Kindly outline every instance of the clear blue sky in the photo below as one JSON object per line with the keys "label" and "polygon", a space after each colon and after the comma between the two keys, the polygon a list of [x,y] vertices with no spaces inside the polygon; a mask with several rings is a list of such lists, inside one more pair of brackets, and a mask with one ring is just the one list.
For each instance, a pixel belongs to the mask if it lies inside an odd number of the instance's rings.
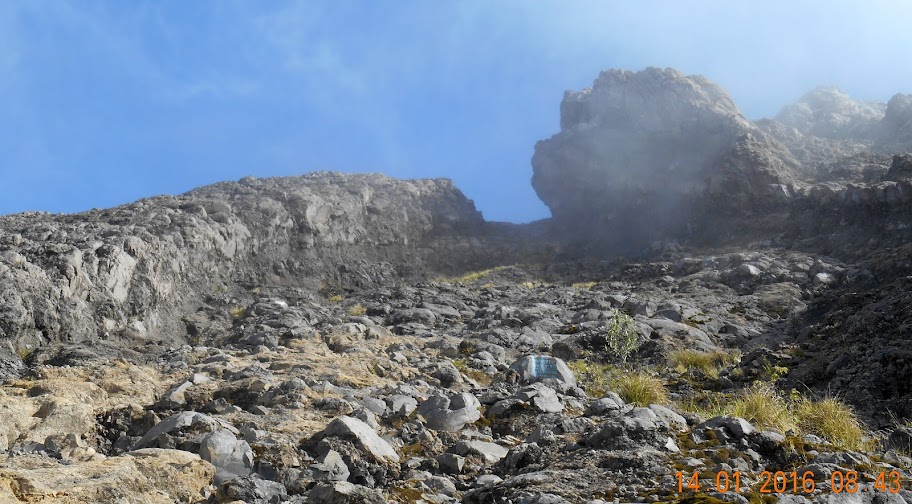
{"label": "clear blue sky", "polygon": [[257,1],[5,0],[0,6],[0,214],[37,209],[61,213],[110,206],[161,193],[179,193],[200,185],[245,176],[293,175],[316,170],[380,172],[399,177],[451,177],[490,219],[523,222],[549,215],[530,187],[533,143],[558,131],[558,106],[564,90],[589,86],[601,69],[612,67],[674,66],[687,73],[701,73],[723,85],[750,118],[768,116],[818,84],[837,85],[859,98],[886,100],[895,92],[912,92],[912,1],[673,1],[471,0]]}

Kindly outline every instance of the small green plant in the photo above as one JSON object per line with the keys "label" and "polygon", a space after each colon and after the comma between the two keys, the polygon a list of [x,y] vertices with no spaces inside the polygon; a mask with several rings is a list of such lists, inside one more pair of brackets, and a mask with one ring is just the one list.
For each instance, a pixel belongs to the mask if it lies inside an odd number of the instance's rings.
{"label": "small green plant", "polygon": [[802,400],[796,401],[795,412],[799,426],[804,432],[817,435],[836,445],[849,450],[859,450],[864,448],[863,436],[864,432],[860,422],[850,407],[831,396],[818,401]]}
{"label": "small green plant", "polygon": [[333,295],[328,298],[328,302],[333,303],[339,303],[343,301],[344,299],[342,296],[337,294],[338,295]]}
{"label": "small green plant", "polygon": [[789,372],[788,368],[784,366],[774,365],[768,361],[764,360],[763,367],[763,374],[766,379],[771,382],[776,382],[784,376]]}
{"label": "small green plant", "polygon": [[680,373],[684,373],[698,371],[710,378],[717,378],[720,371],[738,363],[741,357],[740,352],[718,350],[710,352],[704,352],[693,350],[684,349],[674,351],[670,353],[669,358],[670,363],[673,368]]}
{"label": "small green plant", "polygon": [[611,381],[611,388],[626,402],[634,404],[638,406],[644,407],[650,404],[663,404],[668,402],[668,393],[662,381],[657,377],[645,372],[628,372],[619,376]]}
{"label": "small green plant", "polygon": [[367,311],[365,307],[361,304],[357,304],[350,307],[347,311],[349,316],[355,316],[359,317],[365,315]]}
{"label": "small green plant", "polygon": [[797,430],[797,422],[787,402],[768,384],[758,382],[743,391],[730,405],[728,414],[746,419],[756,427],[774,429],[784,433]]}
{"label": "small green plant", "polygon": [[640,342],[639,334],[632,318],[627,314],[616,309],[611,320],[605,328],[605,351],[609,354],[617,358],[622,362],[626,362],[627,358],[639,348]]}

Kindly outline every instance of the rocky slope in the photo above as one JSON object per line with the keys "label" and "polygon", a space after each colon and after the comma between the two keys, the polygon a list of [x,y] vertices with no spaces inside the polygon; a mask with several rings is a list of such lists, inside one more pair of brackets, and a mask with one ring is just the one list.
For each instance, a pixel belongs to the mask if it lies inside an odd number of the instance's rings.
{"label": "rocky slope", "polygon": [[447,180],[400,181],[377,175],[348,176],[325,173],[282,179],[247,179],[208,186],[183,195],[152,198],[109,210],[95,210],[77,215],[23,214],[0,217],[0,362],[0,374],[15,372],[17,358],[46,343],[89,340],[123,343],[128,347],[155,340],[180,341],[187,332],[180,317],[197,306],[205,296],[243,286],[290,285],[315,289],[369,286],[406,278],[417,278],[514,256],[522,244],[507,227],[485,224],[471,202]]}
{"label": "rocky slope", "polygon": [[[899,94],[887,104],[860,103],[833,89],[815,90],[773,120],[748,121],[725,92],[706,78],[650,68],[642,72],[605,71],[590,90],[567,93],[561,106],[561,132],[535,146],[533,185],[555,214],[550,221],[521,225],[485,222],[469,200],[447,180],[400,181],[379,175],[316,174],[276,179],[246,178],[110,209],[71,215],[31,213],[0,218],[0,502],[378,502],[557,503],[570,502],[910,502],[912,470],[912,356],[908,349],[912,269],[912,160],[901,148],[908,140],[908,96]],[[778,470],[790,479],[785,487],[767,481]],[[722,488],[722,474],[739,488]]]}

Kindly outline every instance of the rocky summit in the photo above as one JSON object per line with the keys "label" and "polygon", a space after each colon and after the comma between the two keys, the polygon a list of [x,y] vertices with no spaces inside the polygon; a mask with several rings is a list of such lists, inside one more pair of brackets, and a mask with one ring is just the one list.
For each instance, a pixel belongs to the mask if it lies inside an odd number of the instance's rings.
{"label": "rocky summit", "polygon": [[324,173],[220,183],[177,196],[159,196],[111,209],[64,215],[33,212],[0,217],[0,502],[521,503],[687,502],[692,503],[910,502],[912,498],[912,247],[912,99],[898,94],[886,103],[861,102],[834,88],[815,89],[772,119],[748,120],[720,85],[676,70],[650,68],[640,72],[605,70],[589,89],[564,94],[559,132],[535,146],[532,184],[554,217],[525,225],[488,222],[449,180],[397,180],[385,176]]}

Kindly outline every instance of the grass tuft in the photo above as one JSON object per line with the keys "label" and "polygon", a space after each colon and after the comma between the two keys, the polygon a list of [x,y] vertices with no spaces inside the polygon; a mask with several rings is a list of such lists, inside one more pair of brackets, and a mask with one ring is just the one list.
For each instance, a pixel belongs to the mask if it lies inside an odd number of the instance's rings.
{"label": "grass tuft", "polygon": [[646,372],[638,372],[632,371],[621,375],[611,381],[611,388],[620,395],[625,402],[634,404],[638,406],[644,407],[650,404],[664,404],[668,402],[668,393],[662,381],[658,378]]}
{"label": "grass tuft", "polygon": [[697,371],[701,372],[703,375],[714,379],[718,377],[719,372],[740,362],[741,356],[740,352],[736,351],[728,351],[718,350],[711,352],[704,352],[693,350],[684,349],[673,351],[669,356],[669,360],[672,367],[676,369],[680,374]]}
{"label": "grass tuft", "polygon": [[621,371],[616,366],[609,364],[590,362],[586,360],[576,360],[567,364],[575,376],[579,386],[585,390],[590,397],[603,397],[610,389],[611,380]]}
{"label": "grass tuft", "polygon": [[729,415],[743,418],[756,427],[774,429],[784,433],[790,430],[793,431],[797,430],[797,422],[787,402],[769,384],[759,383],[744,390],[731,404],[729,408]]}
{"label": "grass tuft", "polygon": [[441,277],[434,279],[438,283],[447,283],[454,284],[461,283],[466,284],[473,283],[486,277],[498,271],[505,270],[505,265],[479,271],[470,272],[458,277]]}
{"label": "grass tuft", "polygon": [[801,400],[796,403],[795,412],[799,426],[804,432],[816,435],[838,446],[851,450],[859,450],[864,448],[863,436],[864,432],[857,417],[850,407],[834,398],[830,397],[814,402],[807,400]]}
{"label": "grass tuft", "polygon": [[597,285],[598,285],[598,282],[592,281],[588,281],[590,282],[583,282],[573,283],[571,286],[572,288],[579,289],[591,290],[593,288]]}
{"label": "grass tuft", "polygon": [[245,315],[246,311],[246,307],[242,305],[236,305],[230,309],[230,313],[232,320],[236,321],[240,319]]}
{"label": "grass tuft", "polygon": [[361,304],[357,304],[350,307],[347,311],[349,316],[356,316],[360,317],[365,315],[367,311],[365,307]]}

